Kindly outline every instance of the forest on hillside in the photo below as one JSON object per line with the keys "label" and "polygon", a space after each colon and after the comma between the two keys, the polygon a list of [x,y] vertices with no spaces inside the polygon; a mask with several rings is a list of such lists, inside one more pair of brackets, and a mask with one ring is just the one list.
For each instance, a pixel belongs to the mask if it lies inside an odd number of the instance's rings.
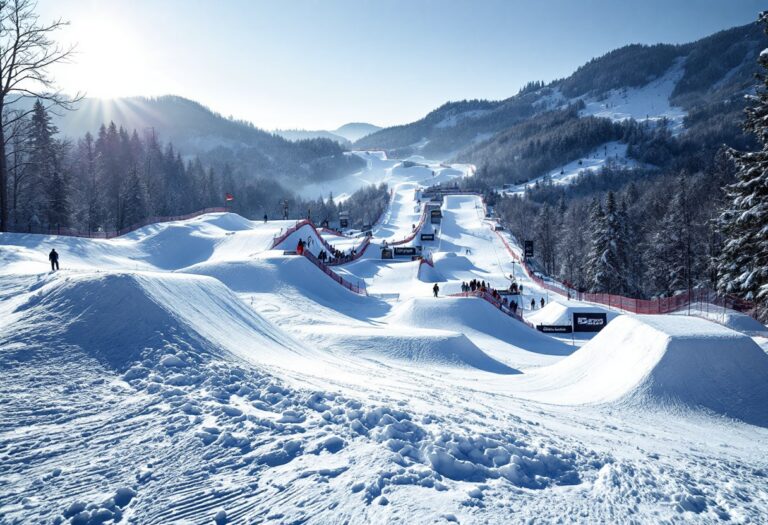
{"label": "forest on hillside", "polygon": [[[312,200],[303,200],[271,178],[254,176],[235,169],[226,162],[219,168],[204,164],[199,158],[184,160],[182,153],[153,133],[140,134],[111,123],[101,126],[95,137],[88,133],[75,141],[61,139],[44,104],[38,100],[29,117],[16,121],[8,154],[8,184],[10,229],[19,232],[59,231],[68,227],[82,232],[117,231],[150,217],[183,215],[205,208],[224,206],[227,192],[235,198],[229,203],[231,210],[250,218],[282,218],[286,205],[289,218],[305,217],[308,212],[319,221],[335,219],[341,207],[350,211],[353,224],[360,225],[385,206],[389,197],[387,186],[362,189],[339,207],[330,195]],[[326,140],[316,146],[324,149]],[[313,140],[306,146],[311,149]]]}

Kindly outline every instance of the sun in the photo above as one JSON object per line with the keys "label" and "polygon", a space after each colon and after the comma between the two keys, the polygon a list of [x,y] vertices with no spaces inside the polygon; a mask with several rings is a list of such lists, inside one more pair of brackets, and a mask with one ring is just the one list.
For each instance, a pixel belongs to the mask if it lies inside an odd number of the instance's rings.
{"label": "sun", "polygon": [[101,17],[95,18],[84,18],[72,29],[77,45],[73,71],[76,76],[74,80],[89,97],[102,98],[113,98],[141,94],[146,91],[148,75],[148,56],[140,38],[119,24]]}

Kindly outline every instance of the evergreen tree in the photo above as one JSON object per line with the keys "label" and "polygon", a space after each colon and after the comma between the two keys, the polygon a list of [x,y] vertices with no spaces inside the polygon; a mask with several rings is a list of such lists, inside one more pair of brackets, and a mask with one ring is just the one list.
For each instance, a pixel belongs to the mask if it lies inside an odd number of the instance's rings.
{"label": "evergreen tree", "polygon": [[534,229],[539,246],[539,259],[543,263],[544,269],[547,274],[554,274],[555,270],[556,248],[556,240],[555,232],[558,225],[557,218],[551,206],[545,204],[539,211],[534,224]]}
{"label": "evergreen tree", "polygon": [[627,278],[627,253],[625,233],[625,227],[622,221],[622,215],[617,205],[614,192],[609,192],[606,199],[605,211],[598,205],[594,208],[593,217],[593,241],[588,262],[590,266],[591,276],[590,289],[595,292],[602,292],[614,294],[625,294],[630,292],[631,287]]}
{"label": "evergreen tree", "polygon": [[134,169],[129,176],[125,193],[126,196],[123,202],[124,209],[122,215],[126,226],[137,224],[146,217],[146,210],[145,205],[144,190],[136,169]]}
{"label": "evergreen tree", "polygon": [[51,191],[64,191],[65,187],[61,174],[58,175],[59,179],[54,181],[54,174],[56,170],[56,151],[54,135],[59,130],[51,123],[51,119],[40,100],[37,100],[34,105],[27,139],[31,153],[29,158],[31,174],[29,198],[28,204],[31,210],[33,221],[42,226],[45,219],[49,228],[56,227],[57,212],[53,212],[50,207],[55,203],[60,206],[66,199],[60,196],[53,200],[51,196]]}
{"label": "evergreen tree", "polygon": [[63,177],[59,170],[54,170],[53,174],[47,188],[47,197],[48,195],[47,209],[49,229],[55,230],[69,226],[70,208],[68,200],[68,193],[67,182],[64,176]]}
{"label": "evergreen tree", "polygon": [[[759,142],[759,150],[751,152],[731,150],[730,154],[737,166],[736,182],[727,187],[728,204],[720,218],[721,229],[725,242],[718,266],[719,281],[718,286],[721,291],[735,294],[757,303],[759,315],[768,319],[768,74],[768,50],[760,54],[759,61],[763,71],[758,77],[763,84],[753,99],[753,104],[747,109],[744,129],[755,135]],[[760,18],[768,35],[768,11],[761,13]]]}
{"label": "evergreen tree", "polygon": [[586,288],[590,291],[604,291],[603,281],[604,277],[604,271],[601,259],[607,248],[608,242],[605,227],[605,216],[600,201],[596,198],[592,203],[590,210],[589,230],[591,239],[590,246],[586,261]]}
{"label": "evergreen tree", "polygon": [[678,186],[673,196],[669,201],[666,212],[657,230],[654,234],[648,250],[649,257],[648,264],[650,277],[653,281],[654,287],[661,295],[668,296],[685,291],[693,286],[694,232],[688,194],[689,192],[684,175],[678,178]]}

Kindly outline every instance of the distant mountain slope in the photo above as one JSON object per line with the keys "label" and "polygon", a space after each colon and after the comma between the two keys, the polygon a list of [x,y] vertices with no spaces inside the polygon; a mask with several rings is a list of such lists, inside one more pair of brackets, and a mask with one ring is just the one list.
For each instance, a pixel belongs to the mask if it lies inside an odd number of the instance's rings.
{"label": "distant mountain slope", "polygon": [[276,129],[273,133],[291,141],[295,141],[319,138],[323,138],[335,141],[345,146],[350,146],[352,142],[342,136],[329,131],[321,130],[286,129]]}
{"label": "distant mountain slope", "polygon": [[367,123],[358,123],[348,123],[331,132],[342,137],[351,142],[354,142],[383,128]]}
{"label": "distant mountain slope", "polygon": [[582,116],[594,115],[619,120],[630,118],[648,120],[674,119],[682,129],[684,118],[687,130],[696,123],[701,124],[723,114],[726,126],[734,126],[733,116],[739,114],[743,105],[742,95],[753,88],[757,54],[768,45],[768,40],[755,23],[722,31],[687,45],[629,45],[610,52],[583,65],[570,76],[543,86],[539,83],[532,83],[516,95],[501,101],[473,100],[447,103],[413,123],[383,129],[359,140],[353,146],[357,148],[382,148],[403,154],[416,153],[435,158],[457,157],[467,159],[458,152],[493,140],[496,135],[542,113],[575,105],[583,107]]}
{"label": "distant mountain slope", "polygon": [[342,126],[335,130],[330,131],[324,130],[282,129],[275,130],[274,133],[288,140],[294,141],[318,138],[324,138],[336,141],[344,146],[349,146],[353,142],[362,138],[381,129],[380,127],[366,123],[350,123]]}
{"label": "distant mountain slope", "polygon": [[53,118],[54,122],[64,136],[80,139],[87,131],[96,136],[101,125],[112,121],[130,131],[136,130],[139,134],[156,133],[162,140],[172,142],[175,148],[186,156],[198,156],[205,162],[219,166],[227,163],[244,177],[259,176],[280,180],[288,177],[311,181],[332,179],[358,169],[364,164],[355,157],[344,155],[344,148],[336,141],[325,138],[315,138],[294,142],[260,129],[246,122],[223,117],[198,103],[178,96],[164,96],[155,98],[133,97],[110,100],[86,98],[78,104],[77,110]]}

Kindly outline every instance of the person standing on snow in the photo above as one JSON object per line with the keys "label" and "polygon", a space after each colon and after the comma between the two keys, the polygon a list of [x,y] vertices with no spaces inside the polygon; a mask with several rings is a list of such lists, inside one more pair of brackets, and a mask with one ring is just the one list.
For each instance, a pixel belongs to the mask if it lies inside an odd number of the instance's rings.
{"label": "person standing on snow", "polygon": [[439,291],[439,287],[437,283],[435,283],[433,287],[433,293],[435,298],[439,297],[438,296]]}
{"label": "person standing on snow", "polygon": [[532,298],[531,301],[531,310],[534,310],[535,308],[536,303],[534,298]]}
{"label": "person standing on snow", "polygon": [[545,304],[545,300],[543,296],[540,301],[541,307],[542,308],[544,308]]}
{"label": "person standing on snow", "polygon": [[267,223],[268,221],[268,217],[266,213],[265,213],[263,217],[264,223]]}
{"label": "person standing on snow", "polygon": [[55,249],[54,250],[53,248],[49,254],[49,260],[51,263],[51,271],[54,271],[59,269],[59,256]]}
{"label": "person standing on snow", "polygon": [[298,255],[303,255],[304,247],[305,245],[303,239],[300,239],[298,242],[296,251]]}

